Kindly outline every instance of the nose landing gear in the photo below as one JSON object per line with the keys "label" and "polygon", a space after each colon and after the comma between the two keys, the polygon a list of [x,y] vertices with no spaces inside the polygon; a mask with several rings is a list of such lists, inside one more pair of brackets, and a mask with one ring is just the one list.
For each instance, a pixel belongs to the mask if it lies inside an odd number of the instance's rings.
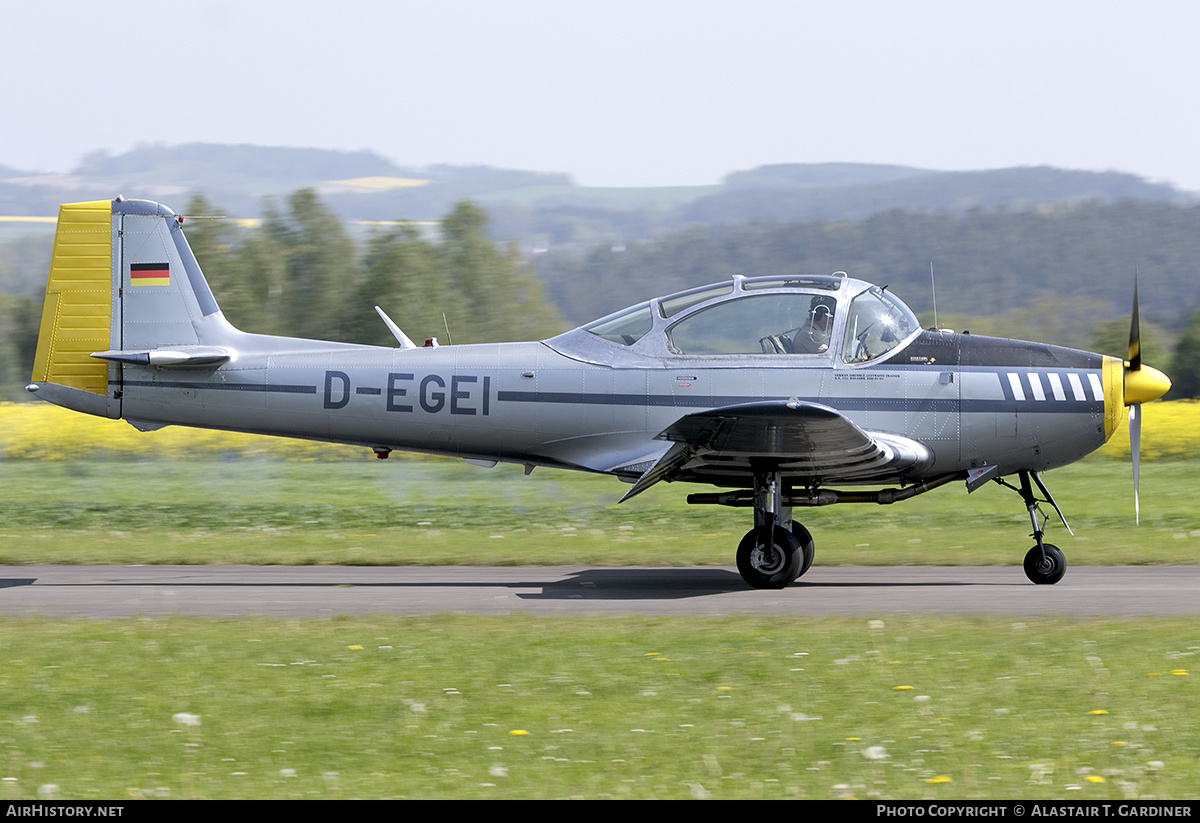
{"label": "nose landing gear", "polygon": [[[1001,478],[996,478],[996,482],[1019,493],[1025,503],[1033,528],[1032,534],[1037,544],[1029,550],[1024,559],[1024,572],[1034,584],[1047,585],[1058,583],[1065,574],[1066,565],[1064,553],[1057,546],[1043,542],[1044,528],[1048,518],[1041,510],[1039,503],[1046,502],[1054,508],[1070,534],[1071,529],[1038,473],[1033,471],[1019,471],[1020,488],[1010,485]],[[1033,493],[1031,479],[1045,499],[1040,501]]]}

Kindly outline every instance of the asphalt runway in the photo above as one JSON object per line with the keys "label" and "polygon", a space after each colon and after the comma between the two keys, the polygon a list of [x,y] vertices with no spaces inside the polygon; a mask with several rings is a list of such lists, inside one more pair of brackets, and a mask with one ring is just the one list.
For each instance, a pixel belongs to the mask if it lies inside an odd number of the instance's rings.
{"label": "asphalt runway", "polygon": [[882,616],[897,614],[1103,617],[1200,614],[1200,567],[1069,567],[1063,581],[1050,587],[1028,583],[1020,567],[813,567],[798,583],[782,591],[750,591],[733,568],[573,567],[277,567],[231,566],[0,566],[0,615],[106,618],[179,615],[221,617],[319,617],[378,614],[417,615],[448,613],[491,615],[517,613],[541,615],[719,615]]}

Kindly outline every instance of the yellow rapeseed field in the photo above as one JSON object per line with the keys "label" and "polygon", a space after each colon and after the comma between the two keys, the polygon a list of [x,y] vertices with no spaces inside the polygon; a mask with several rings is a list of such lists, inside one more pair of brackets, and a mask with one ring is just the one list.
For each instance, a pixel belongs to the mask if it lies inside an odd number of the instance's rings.
{"label": "yellow rapeseed field", "polygon": [[[0,459],[63,459],[92,456],[155,457],[181,458],[224,455],[299,460],[360,459],[370,455],[361,448],[290,439],[176,427],[142,433],[125,423],[72,412],[46,403],[0,403]],[[1146,460],[1200,456],[1200,400],[1146,403],[1144,413],[1141,455]],[[1124,422],[1110,442],[1099,451],[1101,456],[1128,459],[1130,452],[1128,428]]]}
{"label": "yellow rapeseed field", "polygon": [[[1164,458],[1184,458],[1200,456],[1200,400],[1178,400],[1167,402],[1154,402],[1143,405],[1142,437],[1140,454],[1143,461]],[[1098,453],[1103,456],[1126,459],[1130,457],[1130,445],[1127,408],[1125,419],[1111,439]]]}
{"label": "yellow rapeseed field", "polygon": [[0,459],[65,459],[94,456],[187,458],[221,456],[267,457],[292,460],[320,460],[359,459],[370,456],[370,452],[362,448],[292,439],[170,426],[153,432],[139,432],[124,421],[106,419],[74,412],[43,402],[27,403],[0,403]]}

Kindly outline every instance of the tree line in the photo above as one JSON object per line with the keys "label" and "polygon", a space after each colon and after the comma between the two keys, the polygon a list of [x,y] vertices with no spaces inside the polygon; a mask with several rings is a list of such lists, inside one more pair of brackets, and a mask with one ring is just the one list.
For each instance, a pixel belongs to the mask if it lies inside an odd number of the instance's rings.
{"label": "tree line", "polygon": [[[439,337],[441,342],[467,343],[538,339],[558,333],[564,327],[556,311],[544,299],[539,281],[514,244],[497,244],[488,237],[486,212],[467,201],[459,202],[442,220],[436,237],[404,222],[377,228],[357,243],[339,217],[323,204],[311,188],[292,193],[283,204],[268,202],[260,226],[251,229],[219,217],[222,209],[195,194],[182,212],[187,239],[227,320],[245,331],[395,347],[396,341],[373,309],[378,304],[418,345],[425,337]],[[17,397],[30,376],[41,313],[41,295],[0,295],[0,377],[6,396]]]}
{"label": "tree line", "polygon": [[534,259],[549,296],[571,323],[581,323],[641,298],[741,275],[848,272],[851,276],[889,287],[918,312],[933,309],[929,264],[934,263],[939,309],[988,319],[1026,308],[1042,298],[1057,302],[1068,315],[1079,301],[1092,304],[1083,321],[1128,319],[1135,271],[1140,275],[1142,314],[1177,335],[1200,305],[1200,208],[1142,201],[1123,201],[1113,204],[1087,202],[1020,211],[978,209],[961,215],[903,210],[881,212],[859,221],[768,222],[733,225],[700,225],[625,244],[594,245],[584,250],[554,249]]}
{"label": "tree line", "polygon": [[[1143,201],[1071,204],[1017,212],[977,210],[960,215],[891,210],[857,222],[764,223],[730,226],[698,226],[623,245],[604,244],[526,256],[513,244],[490,239],[488,214],[470,202],[458,202],[434,230],[407,224],[384,225],[357,239],[313,190],[299,190],[280,202],[268,202],[258,228],[207,217],[222,210],[197,194],[185,207],[185,233],[229,321],[248,331],[394,346],[394,340],[372,309],[379,304],[416,341],[432,335],[456,343],[542,338],[647,298],[741,274],[828,273],[840,270],[890,288],[918,312],[925,326],[933,324],[929,263],[935,263],[940,326],[977,333],[1031,339],[1125,356],[1134,271],[1140,278],[1144,360],[1168,372],[1176,385],[1169,397],[1200,396],[1200,208]],[[37,336],[45,262],[36,262],[35,243],[6,242],[0,255],[0,327],[0,382],[13,397],[28,378]],[[13,260],[38,270],[36,278],[15,271]]]}
{"label": "tree line", "polygon": [[428,237],[417,227],[403,223],[375,229],[362,243],[355,243],[340,218],[325,206],[310,188],[293,193],[282,207],[268,203],[260,229],[249,230],[229,221],[201,219],[219,211],[199,195],[189,201],[184,225],[190,244],[227,319],[247,331],[378,345],[395,345],[394,339],[372,309],[379,304],[413,339],[450,334],[456,343],[494,342],[541,337],[561,330],[557,314],[544,300],[539,282],[514,245],[496,244],[487,235],[487,213],[467,201],[459,202],[440,222],[440,242]]}
{"label": "tree line", "polygon": [[1139,277],[1143,360],[1168,372],[1177,384],[1170,397],[1200,396],[1200,207],[1128,200],[1117,203],[1081,202],[1017,211],[977,209],[960,215],[899,210],[878,213],[860,221],[766,222],[738,225],[700,225],[623,245],[594,245],[584,250],[558,249],[534,257],[548,296],[572,324],[578,324],[644,298],[741,275],[842,272],[889,288],[918,313],[926,327],[934,324],[930,265],[934,265],[939,325],[973,333],[1036,340],[1125,357],[1135,273]]}

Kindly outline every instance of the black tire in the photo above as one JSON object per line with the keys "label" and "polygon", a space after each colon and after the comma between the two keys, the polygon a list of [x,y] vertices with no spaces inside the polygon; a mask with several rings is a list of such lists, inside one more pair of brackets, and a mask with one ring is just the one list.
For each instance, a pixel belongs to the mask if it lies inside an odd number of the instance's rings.
{"label": "black tire", "polygon": [[815,555],[815,548],[813,539],[811,533],[799,522],[793,521],[791,527],[792,534],[796,537],[799,542],[802,555],[802,561],[796,579],[803,576],[809,569],[813,562]]}
{"label": "black tire", "polygon": [[1044,543],[1044,558],[1042,551],[1036,546],[1030,549],[1024,560],[1024,569],[1027,576],[1033,583],[1049,585],[1057,583],[1064,575],[1066,567],[1065,557],[1062,551],[1052,544]]}
{"label": "black tire", "polygon": [[803,559],[800,542],[791,532],[780,527],[775,527],[770,546],[765,538],[766,527],[756,527],[748,532],[740,543],[737,552],[737,564],[739,572],[747,584],[756,589],[781,589],[787,587],[798,575]]}

